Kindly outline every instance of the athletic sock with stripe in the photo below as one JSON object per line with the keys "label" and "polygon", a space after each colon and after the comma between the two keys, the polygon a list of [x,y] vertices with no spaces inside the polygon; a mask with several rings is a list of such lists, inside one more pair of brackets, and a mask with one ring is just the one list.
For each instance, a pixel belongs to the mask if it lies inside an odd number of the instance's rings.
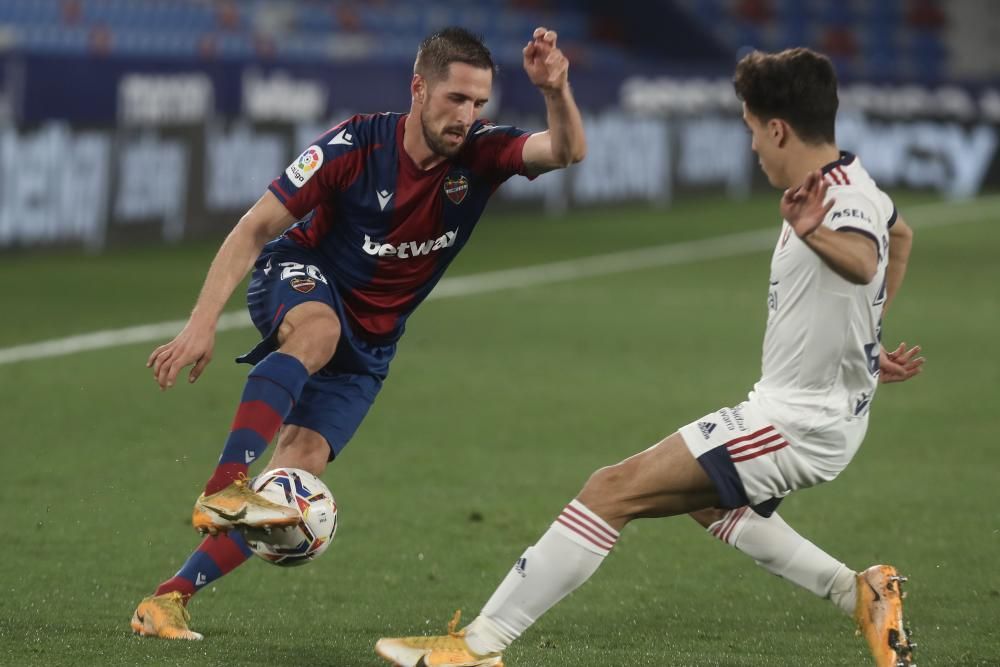
{"label": "athletic sock with stripe", "polygon": [[536,544],[526,550],[486,604],[480,614],[466,629],[465,641],[474,653],[481,655],[502,651],[548,610],[590,578],[616,543],[619,533],[598,516],[577,500],[573,500]]}
{"label": "athletic sock with stripe", "polygon": [[185,603],[200,590],[228,573],[245,562],[252,554],[243,536],[238,531],[206,537],[174,576],[160,584],[155,592],[156,596],[176,590],[181,593]]}
{"label": "athletic sock with stripe", "polygon": [[707,527],[709,532],[752,558],[763,568],[819,596],[830,600],[840,609],[848,614],[853,613],[856,597],[856,579],[855,572],[801,536],[776,513],[768,517],[760,516],[747,506],[729,511],[722,519]]}
{"label": "athletic sock with stripe", "polygon": [[230,432],[215,470],[205,487],[205,496],[223,489],[242,475],[246,475],[252,462],[261,456],[275,436],[300,395],[309,377],[308,371],[299,360],[290,355],[278,352],[272,352],[255,366],[249,374]]}

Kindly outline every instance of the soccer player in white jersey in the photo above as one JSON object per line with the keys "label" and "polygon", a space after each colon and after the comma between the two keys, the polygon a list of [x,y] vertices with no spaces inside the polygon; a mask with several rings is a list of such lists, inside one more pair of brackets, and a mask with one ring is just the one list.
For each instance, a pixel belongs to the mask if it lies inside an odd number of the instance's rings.
{"label": "soccer player in white jersey", "polygon": [[836,77],[829,59],[805,48],[773,54],[753,52],[738,63],[734,83],[761,167],[773,186],[784,189],[779,208],[783,219],[772,258],[761,377],[743,404],[710,412],[633,457],[595,472],[537,543],[526,550],[475,620],[459,633],[454,620],[448,636],[381,639],[375,649],[380,656],[403,667],[499,667],[503,650],[558,601],[584,583],[611,551],[623,527],[633,519],[690,514],[716,536],[751,557],[764,568],[830,600],[845,612],[854,614],[879,667],[912,666],[912,647],[902,623],[901,578],[892,566],[877,565],[856,573],[803,538],[774,512],[781,499],[793,491],[831,480],[847,466],[863,440],[877,383],[907,380],[921,371],[919,348],[902,344],[890,353],[880,345],[881,319],[903,280],[913,234],[856,157],[837,148],[833,131],[838,103]]}

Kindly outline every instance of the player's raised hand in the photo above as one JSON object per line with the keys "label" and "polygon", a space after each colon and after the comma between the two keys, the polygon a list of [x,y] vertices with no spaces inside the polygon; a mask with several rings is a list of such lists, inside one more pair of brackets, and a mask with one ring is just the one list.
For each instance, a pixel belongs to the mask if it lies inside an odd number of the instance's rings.
{"label": "player's raised hand", "polygon": [[883,346],[880,351],[880,369],[879,382],[884,383],[889,383],[905,381],[921,373],[925,358],[917,356],[921,349],[918,344],[908,349],[904,341],[894,351],[889,352]]}
{"label": "player's raised hand", "polygon": [[798,237],[805,238],[819,227],[828,213],[834,205],[835,199],[826,200],[827,192],[829,186],[819,170],[809,173],[804,183],[796,188],[791,188],[785,191],[782,197],[780,207],[782,216],[791,226]]}
{"label": "player's raised hand", "polygon": [[523,60],[524,68],[533,84],[544,91],[560,91],[566,86],[568,79],[568,60],[557,46],[557,32],[539,26],[534,32],[532,38],[523,50]]}
{"label": "player's raised hand", "polygon": [[189,321],[182,331],[170,342],[156,348],[147,360],[146,367],[152,368],[154,376],[162,391],[172,387],[180,370],[194,363],[187,380],[192,383],[196,381],[211,360],[214,348],[215,330],[214,326],[207,326]]}

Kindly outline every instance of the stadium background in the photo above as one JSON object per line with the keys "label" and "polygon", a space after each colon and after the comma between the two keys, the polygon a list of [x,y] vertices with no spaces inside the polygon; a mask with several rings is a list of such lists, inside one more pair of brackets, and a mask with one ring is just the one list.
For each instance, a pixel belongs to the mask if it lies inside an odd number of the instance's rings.
{"label": "stadium background", "polygon": [[[856,150],[917,231],[910,277],[886,322],[886,340],[923,343],[929,362],[918,381],[880,390],[868,439],[853,465],[836,483],[800,494],[782,512],[803,533],[855,567],[890,559],[912,577],[909,617],[918,637],[920,665],[1000,665],[996,431],[999,367],[992,355],[999,326],[1000,14],[988,0],[691,0],[635,2],[537,0],[324,2],[168,0],[0,0],[0,404],[5,423],[4,554],[0,561],[0,663],[50,665],[378,664],[369,648],[380,634],[439,632],[456,605],[473,615],[524,547],[534,541],[593,468],[621,459],[714,407],[739,401],[758,373],[767,265],[777,202],[757,170],[728,80],[735,60],[748,47],[814,46],[832,55],[842,79],[841,147]],[[218,453],[245,371],[228,361],[254,341],[236,293],[216,343],[216,360],[198,384],[159,395],[143,366],[148,351],[181,327],[219,240],[266,185],[314,136],[349,113],[405,109],[414,48],[424,34],[449,23],[483,33],[502,66],[488,115],[501,122],[541,128],[544,108],[520,69],[520,49],[536,24],[555,28],[571,61],[571,82],[586,116],[590,152],[585,163],[531,182],[513,179],[499,192],[468,249],[411,324],[385,390],[352,445],[325,476],[341,504],[341,534],[324,559],[294,572],[251,562],[195,599],[193,624],[208,640],[184,645],[134,639],[126,625],[136,601],[176,569],[196,542],[186,511]],[[832,607],[769,576],[683,519],[633,524],[598,577],[535,626],[508,655],[513,665],[866,665],[864,647]]]}

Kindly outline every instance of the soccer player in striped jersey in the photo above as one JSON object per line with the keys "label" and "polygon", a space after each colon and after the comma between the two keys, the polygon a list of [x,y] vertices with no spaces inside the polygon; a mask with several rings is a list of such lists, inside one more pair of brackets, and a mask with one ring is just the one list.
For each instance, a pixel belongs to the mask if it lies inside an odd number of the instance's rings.
{"label": "soccer player in striped jersey", "polygon": [[470,237],[491,195],[512,175],[533,176],[580,161],[587,150],[582,121],[568,84],[568,63],[552,30],[537,27],[524,50],[523,69],[544,97],[549,128],[540,134],[485,122],[479,117],[489,98],[496,69],[491,55],[479,38],[460,28],[447,28],[422,41],[413,69],[410,112],[354,116],[328,131],[300,154],[238,223],[214,258],[192,315],[176,339],[155,349],[147,361],[161,389],[172,388],[181,369],[194,364],[187,379],[194,383],[212,358],[216,325],[224,304],[250,268],[254,268],[247,295],[251,317],[263,340],[238,361],[254,364],[217,466],[193,510],[192,524],[208,535],[177,573],[141,602],[131,620],[135,633],[166,638],[202,639],[188,627],[187,601],[199,590],[246,561],[251,552],[236,527],[267,528],[297,523],[296,514],[255,494],[246,483],[247,472],[277,434],[277,445],[267,468],[294,467],[320,475],[351,439],[382,386],[408,316],[427,296]]}
{"label": "soccer player in striped jersey", "polygon": [[780,202],[782,221],[772,259],[761,377],[743,404],[713,411],[632,457],[595,472],[537,543],[526,550],[474,621],[459,633],[453,623],[448,636],[381,639],[375,652],[402,667],[499,667],[502,651],[544,613],[589,578],[613,548],[623,527],[634,519],[690,514],[715,536],[747,554],[766,569],[828,599],[856,618],[879,667],[912,665],[912,648],[902,623],[901,578],[892,566],[878,565],[856,573],[803,538],[774,512],[782,498],[792,492],[834,479],[858,450],[867,428],[871,403],[878,383],[903,381],[920,372],[919,347],[885,350],[881,345],[881,320],[902,282],[913,237],[909,228],[854,155],[838,150],[833,133],[838,102],[835,73],[829,59],[803,48],[774,54],[752,53],[738,63],[734,83],[761,167],[772,185],[785,190]]}

